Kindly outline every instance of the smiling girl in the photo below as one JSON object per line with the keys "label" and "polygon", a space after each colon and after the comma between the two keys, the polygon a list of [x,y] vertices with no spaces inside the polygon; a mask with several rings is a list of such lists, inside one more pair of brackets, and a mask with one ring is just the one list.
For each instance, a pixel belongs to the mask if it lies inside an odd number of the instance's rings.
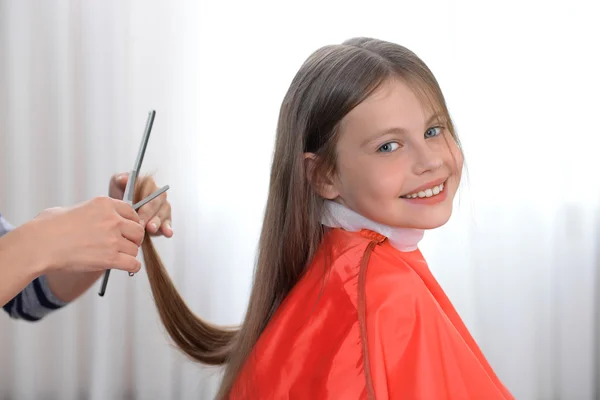
{"label": "smiling girl", "polygon": [[481,399],[489,400],[514,398],[501,383],[432,273],[417,246],[425,231],[444,225],[451,217],[453,200],[460,182],[463,156],[442,92],[429,68],[413,53],[400,45],[369,38],[355,38],[338,45],[323,47],[311,55],[294,78],[281,106],[266,212],[260,242],[258,262],[248,310],[240,329],[218,328],[196,317],[186,306],[169,279],[149,239],[144,241],[144,253],[153,292],[163,323],[178,346],[198,362],[226,367],[218,397],[232,399]]}

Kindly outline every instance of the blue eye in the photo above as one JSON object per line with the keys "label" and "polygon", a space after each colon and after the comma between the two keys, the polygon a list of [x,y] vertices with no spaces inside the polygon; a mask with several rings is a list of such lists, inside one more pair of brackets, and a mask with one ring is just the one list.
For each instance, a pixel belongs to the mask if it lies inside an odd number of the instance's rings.
{"label": "blue eye", "polygon": [[433,128],[429,128],[425,133],[425,138],[429,138],[437,136],[442,133],[441,132],[442,128],[440,127],[431,127]]}
{"label": "blue eye", "polygon": [[388,142],[379,147],[378,152],[382,152],[383,153],[387,152],[391,152],[395,150],[399,147],[399,144],[395,142]]}

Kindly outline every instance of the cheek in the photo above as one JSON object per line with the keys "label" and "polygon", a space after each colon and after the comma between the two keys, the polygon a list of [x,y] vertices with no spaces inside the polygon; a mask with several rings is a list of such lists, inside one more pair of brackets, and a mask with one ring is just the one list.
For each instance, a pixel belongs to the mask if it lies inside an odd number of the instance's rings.
{"label": "cheek", "polygon": [[451,157],[450,161],[454,171],[456,174],[460,174],[462,170],[464,162],[464,157],[461,151],[458,147],[457,145],[452,145],[451,150]]}
{"label": "cheek", "polygon": [[361,190],[369,181],[369,176],[368,171],[357,162],[356,163],[342,164],[338,166],[337,178],[342,194],[350,194]]}
{"label": "cheek", "polygon": [[444,146],[441,150],[444,155],[444,161],[454,174],[460,173],[462,171],[463,163],[463,155],[461,151],[456,143],[452,138],[448,137],[445,142],[442,146]]}
{"label": "cheek", "polygon": [[359,198],[372,197],[381,191],[381,187],[385,187],[382,177],[378,175],[376,168],[371,163],[367,162],[363,159],[358,158],[351,162],[340,163],[338,169],[338,179],[341,196],[346,198],[349,202],[351,197],[356,200]]}
{"label": "cheek", "polygon": [[405,160],[397,159],[393,160],[391,159],[378,163],[377,167],[368,170],[369,178],[368,182],[365,182],[365,186],[369,187],[372,193],[382,199],[392,199],[397,197],[402,194],[410,167]]}
{"label": "cheek", "polygon": [[399,159],[363,159],[359,158],[352,160],[355,162],[343,162],[340,160],[337,177],[341,195],[349,200],[353,198],[356,200],[361,199],[364,201],[380,201],[395,198],[402,194],[403,187],[406,179],[407,172],[410,168],[406,161]]}

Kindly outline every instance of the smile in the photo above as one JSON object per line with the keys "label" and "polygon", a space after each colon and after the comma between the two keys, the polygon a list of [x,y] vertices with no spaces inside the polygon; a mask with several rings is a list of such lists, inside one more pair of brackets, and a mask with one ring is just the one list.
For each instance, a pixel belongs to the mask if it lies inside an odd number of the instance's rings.
{"label": "smile", "polygon": [[403,196],[400,197],[403,198],[408,199],[423,198],[427,198],[436,196],[443,192],[444,188],[444,183],[441,183],[441,184],[425,189],[421,191]]}

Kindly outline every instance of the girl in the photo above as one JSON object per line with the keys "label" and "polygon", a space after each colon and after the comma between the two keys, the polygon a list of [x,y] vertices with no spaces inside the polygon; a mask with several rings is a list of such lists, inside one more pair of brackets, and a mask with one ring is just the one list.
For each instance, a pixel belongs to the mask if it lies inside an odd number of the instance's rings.
{"label": "girl", "polygon": [[425,230],[439,227],[450,219],[453,199],[459,185],[463,161],[462,152],[440,88],[427,66],[414,53],[396,44],[368,38],[356,38],[334,46],[323,47],[310,56],[295,77],[281,106],[268,200],[260,242],[257,270],[246,317],[239,329],[226,329],[213,326],[194,316],[177,293],[148,238],[144,241],[143,249],[153,293],[163,323],[176,344],[193,359],[206,364],[226,366],[218,398],[235,399],[512,399],[510,392],[502,385],[429,269],[417,246]]}

